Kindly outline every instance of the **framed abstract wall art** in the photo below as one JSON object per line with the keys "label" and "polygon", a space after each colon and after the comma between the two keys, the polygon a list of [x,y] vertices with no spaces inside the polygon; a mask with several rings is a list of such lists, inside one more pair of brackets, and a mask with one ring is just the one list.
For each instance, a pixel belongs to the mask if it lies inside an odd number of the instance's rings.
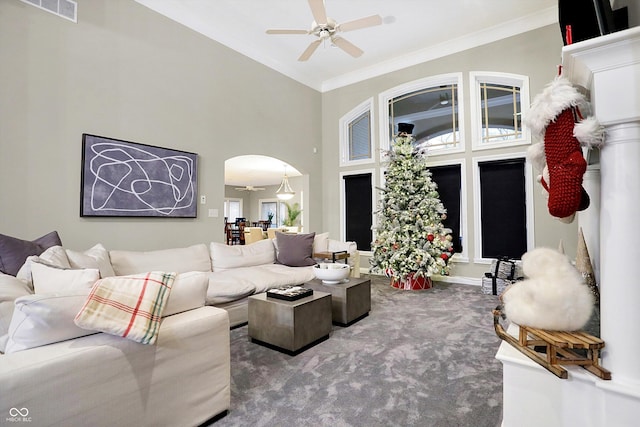
{"label": "framed abstract wall art", "polygon": [[172,217],[195,218],[197,214],[197,154],[88,134],[83,134],[82,143],[81,198],[80,214],[83,217]]}

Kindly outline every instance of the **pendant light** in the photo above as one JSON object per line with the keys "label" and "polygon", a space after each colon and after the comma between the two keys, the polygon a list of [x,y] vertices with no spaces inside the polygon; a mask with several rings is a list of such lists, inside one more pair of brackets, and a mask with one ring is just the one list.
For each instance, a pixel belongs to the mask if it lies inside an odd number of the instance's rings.
{"label": "pendant light", "polygon": [[286,165],[284,165],[284,170],[285,170],[282,182],[276,193],[277,198],[281,200],[287,200],[292,198],[296,193],[292,190],[288,181],[288,177],[286,171]]}

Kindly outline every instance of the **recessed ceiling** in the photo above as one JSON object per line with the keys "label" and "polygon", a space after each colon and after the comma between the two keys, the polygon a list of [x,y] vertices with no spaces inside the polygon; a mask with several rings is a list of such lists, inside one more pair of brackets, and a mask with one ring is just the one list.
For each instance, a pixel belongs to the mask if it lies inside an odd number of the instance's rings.
{"label": "recessed ceiling", "polygon": [[364,51],[362,56],[354,58],[329,43],[323,43],[307,62],[296,60],[316,37],[312,35],[267,35],[266,29],[311,29],[313,18],[308,2],[304,0],[135,0],[140,3],[224,45],[304,84],[320,91],[327,91],[365,79],[558,22],[557,0],[452,0],[442,1],[412,0],[325,0],[327,16],[341,23],[376,14],[383,18],[382,25],[345,32],[340,35]]}
{"label": "recessed ceiling", "polygon": [[290,165],[278,159],[266,156],[258,155],[244,155],[232,158],[225,161],[225,185],[242,186],[256,186],[279,185],[282,181],[286,165],[286,172],[289,177],[294,177],[301,176],[301,173]]}

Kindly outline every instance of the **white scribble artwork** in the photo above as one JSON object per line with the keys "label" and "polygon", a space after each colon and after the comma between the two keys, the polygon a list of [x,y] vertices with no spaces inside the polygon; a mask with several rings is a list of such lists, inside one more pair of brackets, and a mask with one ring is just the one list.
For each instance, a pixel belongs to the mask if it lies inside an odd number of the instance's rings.
{"label": "white scribble artwork", "polygon": [[172,216],[195,217],[196,203],[196,158],[194,154],[98,137],[85,138],[85,159],[83,167],[83,215],[108,216]]}

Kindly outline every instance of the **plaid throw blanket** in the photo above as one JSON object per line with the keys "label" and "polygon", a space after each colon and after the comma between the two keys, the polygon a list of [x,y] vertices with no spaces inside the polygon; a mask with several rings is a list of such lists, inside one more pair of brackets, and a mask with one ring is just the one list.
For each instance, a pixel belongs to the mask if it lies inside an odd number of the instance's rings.
{"label": "plaid throw blanket", "polygon": [[145,344],[154,344],[157,338],[162,314],[176,276],[175,272],[153,272],[134,275],[104,278],[97,281],[94,285],[84,305],[74,320],[76,325],[85,329],[95,330],[124,337]]}

